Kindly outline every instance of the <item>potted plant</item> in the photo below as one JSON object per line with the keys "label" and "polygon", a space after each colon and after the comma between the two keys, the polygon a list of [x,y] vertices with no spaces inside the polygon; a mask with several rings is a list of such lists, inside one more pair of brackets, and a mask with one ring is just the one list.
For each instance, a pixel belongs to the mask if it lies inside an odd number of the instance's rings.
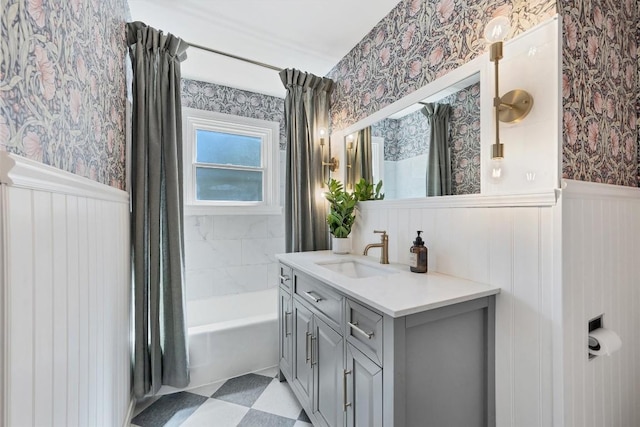
{"label": "potted plant", "polygon": [[373,183],[369,183],[366,179],[362,178],[355,184],[354,193],[357,201],[378,200],[384,200],[384,193],[381,193],[383,183],[381,179],[375,187]]}
{"label": "potted plant", "polygon": [[355,194],[345,191],[342,183],[332,178],[328,184],[328,190],[325,196],[330,204],[330,210],[327,216],[327,221],[332,237],[332,248],[334,253],[343,254],[349,253],[351,249],[351,243],[348,237],[351,232],[355,219],[355,208],[357,201]]}

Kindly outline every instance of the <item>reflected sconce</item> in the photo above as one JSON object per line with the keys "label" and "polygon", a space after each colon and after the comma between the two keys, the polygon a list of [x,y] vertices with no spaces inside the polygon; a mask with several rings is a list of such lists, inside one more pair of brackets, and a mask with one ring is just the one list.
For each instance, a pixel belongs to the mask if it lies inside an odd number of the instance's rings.
{"label": "reflected sconce", "polygon": [[[330,157],[329,161],[326,163],[324,153],[326,129],[320,127],[319,132],[319,136],[321,152],[321,158],[322,176],[321,187],[324,187],[327,181],[325,178],[325,169],[327,166],[332,173],[337,169],[339,164],[338,160],[334,157]],[[330,156],[330,151],[328,155]]]}
{"label": "reflected sconce", "polygon": [[346,143],[347,157],[346,155],[347,162],[346,166],[347,170],[346,169],[347,177],[347,184],[349,189],[353,188],[353,183],[351,178],[353,170],[352,153],[351,153],[354,148],[354,135],[352,134],[346,137]]}
{"label": "reflected sconce", "polygon": [[[484,31],[484,37],[487,42],[491,43],[490,48],[490,61],[494,63],[495,68],[494,77],[494,81],[495,93],[493,102],[495,121],[495,142],[492,147],[492,160],[499,161],[504,158],[504,154],[503,145],[500,141],[499,128],[500,121],[507,123],[515,123],[520,121],[525,118],[530,111],[533,105],[533,98],[529,93],[524,90],[518,89],[510,91],[502,96],[499,93],[499,62],[503,57],[503,41],[506,37],[510,28],[510,23],[508,18],[502,16],[491,19],[487,24]],[[502,167],[499,165],[493,167],[492,174],[492,178],[497,179],[502,178]]]}

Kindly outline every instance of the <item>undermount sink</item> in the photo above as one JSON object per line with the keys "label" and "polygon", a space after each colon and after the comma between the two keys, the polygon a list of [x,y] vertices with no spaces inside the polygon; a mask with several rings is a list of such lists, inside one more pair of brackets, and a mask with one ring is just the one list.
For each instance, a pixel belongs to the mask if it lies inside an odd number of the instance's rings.
{"label": "undermount sink", "polygon": [[388,275],[393,273],[393,270],[383,267],[378,267],[358,260],[350,259],[346,259],[344,260],[330,261],[319,263],[317,265],[350,278],[364,278]]}

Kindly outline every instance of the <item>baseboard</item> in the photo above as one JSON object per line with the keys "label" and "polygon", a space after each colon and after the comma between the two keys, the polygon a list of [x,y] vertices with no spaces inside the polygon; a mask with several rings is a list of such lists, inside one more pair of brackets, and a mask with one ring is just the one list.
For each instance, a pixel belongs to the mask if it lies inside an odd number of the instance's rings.
{"label": "baseboard", "polygon": [[131,397],[129,406],[123,423],[123,427],[129,427],[131,424],[132,419],[136,404],[136,399],[133,395],[133,393],[131,393]]}

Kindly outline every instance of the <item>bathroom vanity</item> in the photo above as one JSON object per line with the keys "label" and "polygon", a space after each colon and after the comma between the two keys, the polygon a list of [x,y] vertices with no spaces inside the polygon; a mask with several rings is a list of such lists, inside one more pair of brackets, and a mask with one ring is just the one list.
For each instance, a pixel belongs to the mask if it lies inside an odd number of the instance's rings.
{"label": "bathroom vanity", "polygon": [[409,273],[407,265],[378,265],[368,257],[353,255],[336,255],[328,251],[277,255],[280,263],[279,308],[279,373],[281,381],[286,379],[315,426],[383,426],[387,427],[456,426],[495,426],[494,353],[494,299],[500,288],[436,273],[419,274]]}

